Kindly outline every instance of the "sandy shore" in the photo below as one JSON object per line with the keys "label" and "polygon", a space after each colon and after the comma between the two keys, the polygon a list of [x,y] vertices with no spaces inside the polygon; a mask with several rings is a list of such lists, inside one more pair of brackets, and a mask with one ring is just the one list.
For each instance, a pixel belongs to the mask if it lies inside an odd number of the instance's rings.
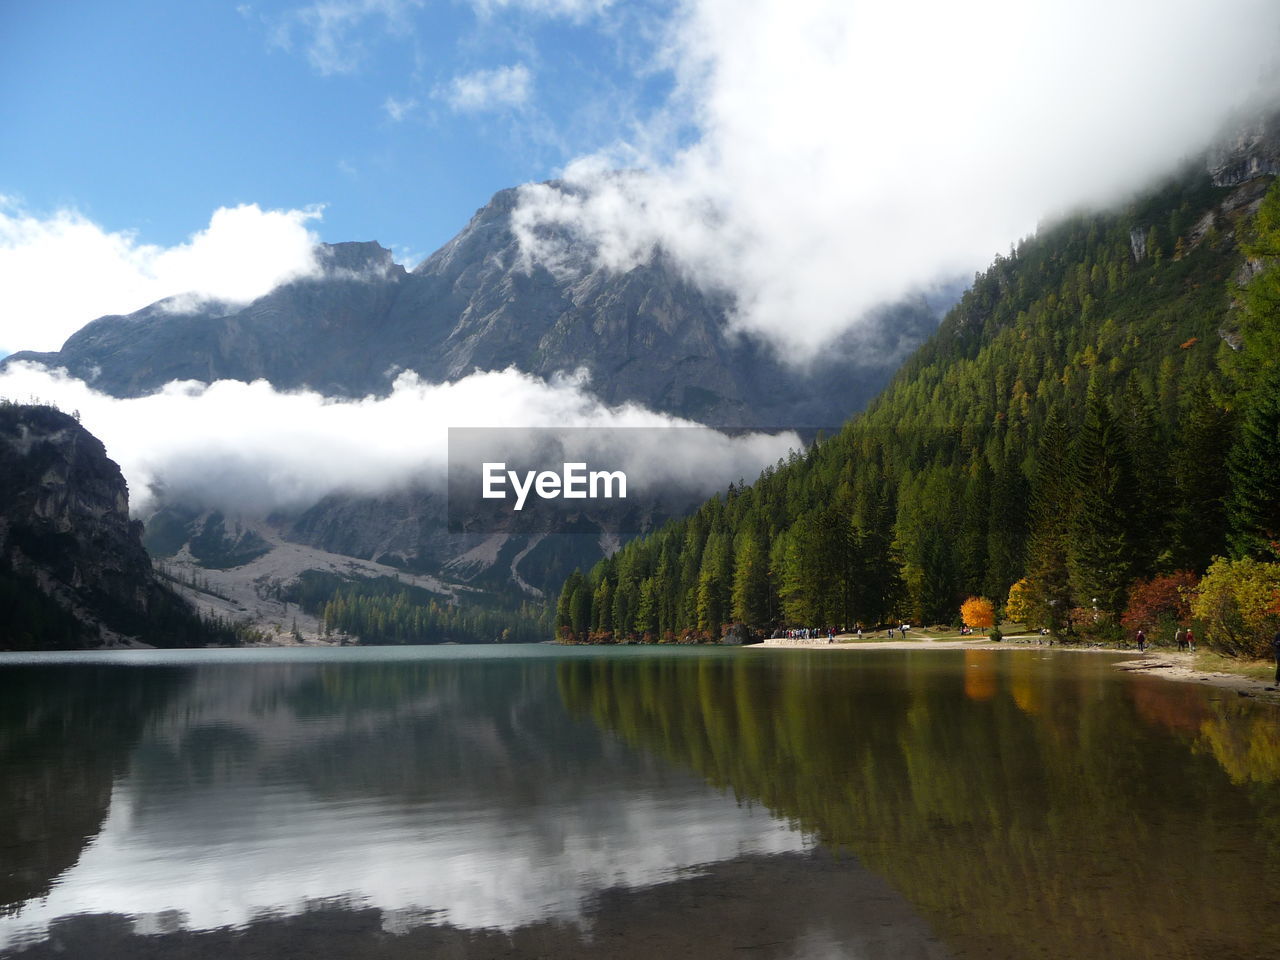
{"label": "sandy shore", "polygon": [[[1135,659],[1119,660],[1114,664],[1117,670],[1159,676],[1172,681],[1197,683],[1237,693],[1280,705],[1280,692],[1274,683],[1232,673],[1205,671],[1196,668],[1193,654],[1151,649]],[[985,639],[966,640],[962,639],[871,640],[829,643],[824,640],[803,640],[773,639],[757,644],[755,648],[859,651],[866,650],[933,650],[976,649],[1010,650],[1027,649],[1025,641],[1034,637],[1015,636],[998,643]],[[1051,649],[1075,653],[1097,653],[1132,656],[1134,652],[1112,648],[1067,646],[1035,643],[1028,649]]]}

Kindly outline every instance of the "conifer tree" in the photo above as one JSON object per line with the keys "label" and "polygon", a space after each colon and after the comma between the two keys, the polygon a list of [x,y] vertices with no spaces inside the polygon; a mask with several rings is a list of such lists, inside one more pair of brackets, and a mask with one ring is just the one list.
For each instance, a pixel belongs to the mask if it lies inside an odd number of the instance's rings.
{"label": "conifer tree", "polygon": [[1133,515],[1130,519],[1136,576],[1150,575],[1160,554],[1166,550],[1172,491],[1169,476],[1168,446],[1155,411],[1155,405],[1138,376],[1134,374],[1129,377],[1124,396],[1119,403],[1122,437],[1131,467]]}
{"label": "conifer tree", "polygon": [[1036,457],[1032,494],[1032,527],[1029,550],[1028,594],[1037,619],[1056,633],[1071,629],[1070,612],[1075,605],[1068,565],[1068,545],[1070,537],[1070,519],[1074,509],[1074,485],[1068,433],[1056,408],[1051,408],[1042,429],[1042,437]]}
{"label": "conifer tree", "polygon": [[753,524],[748,524],[736,541],[736,553],[731,612],[733,620],[756,627],[764,626],[768,619],[768,591],[769,587],[767,558],[757,531]]}
{"label": "conifer tree", "polygon": [[1229,539],[1232,554],[1237,558],[1274,559],[1280,554],[1280,362],[1268,371],[1251,396],[1243,415],[1238,438],[1230,454],[1231,491],[1228,508],[1230,526]]}
{"label": "conifer tree", "polygon": [[1170,568],[1204,572],[1215,556],[1223,555],[1226,550],[1226,501],[1230,490],[1228,460],[1233,432],[1232,414],[1216,401],[1208,390],[1201,388],[1192,393],[1187,411],[1179,427],[1170,470],[1173,509],[1169,530]]}
{"label": "conifer tree", "polygon": [[1134,526],[1138,516],[1132,465],[1124,437],[1105,400],[1095,392],[1087,398],[1084,421],[1073,451],[1074,477],[1077,495],[1070,526],[1067,557],[1073,591],[1082,603],[1091,603],[1101,610],[1117,614],[1124,609],[1127,588],[1134,578],[1136,567],[1135,534]]}

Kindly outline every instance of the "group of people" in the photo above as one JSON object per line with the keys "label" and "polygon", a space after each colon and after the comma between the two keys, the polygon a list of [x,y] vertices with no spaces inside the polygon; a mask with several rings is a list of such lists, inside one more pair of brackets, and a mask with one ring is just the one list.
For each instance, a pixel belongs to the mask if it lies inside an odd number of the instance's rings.
{"label": "group of people", "polygon": [[[824,639],[829,643],[836,643],[837,631],[833,628],[789,628],[773,636],[793,640],[820,640]],[[906,639],[910,624],[904,623],[896,627],[891,626],[886,629],[886,636],[890,639],[894,638],[895,632],[899,632],[902,638]],[[863,628],[859,623],[852,631],[858,640],[863,639]]]}
{"label": "group of people", "polygon": [[785,638],[795,640],[813,640],[825,638],[828,643],[834,643],[835,637],[835,630],[828,627],[825,631],[819,628],[794,628],[785,631]]}
{"label": "group of people", "polygon": [[[1193,629],[1178,627],[1175,632],[1174,637],[1179,652],[1195,652],[1195,638]],[[1136,645],[1140,652],[1144,652],[1147,645],[1147,639],[1144,629],[1138,628],[1135,634]]]}
{"label": "group of people", "polygon": [[[1195,652],[1195,636],[1192,628],[1179,628],[1175,631],[1174,638],[1180,652]],[[1280,685],[1280,631],[1277,631],[1272,641],[1273,654],[1276,664],[1275,684]],[[1146,634],[1140,627],[1136,632],[1135,637],[1139,651],[1145,651],[1146,645]]]}

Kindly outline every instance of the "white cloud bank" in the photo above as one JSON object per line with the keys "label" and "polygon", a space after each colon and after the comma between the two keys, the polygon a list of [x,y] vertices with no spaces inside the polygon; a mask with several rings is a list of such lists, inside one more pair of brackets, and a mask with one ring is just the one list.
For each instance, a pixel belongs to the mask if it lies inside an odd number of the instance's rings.
{"label": "white cloud bank", "polygon": [[522,105],[529,99],[532,83],[532,74],[524,64],[517,64],[485,70],[479,70],[456,77],[440,94],[456,112],[474,112]]}
{"label": "white cloud bank", "polygon": [[[516,223],[529,254],[555,262],[559,252],[551,225],[567,227],[597,244],[599,260],[622,270],[645,260],[659,244],[704,284],[736,293],[739,324],[800,353],[811,352],[876,304],[897,298],[919,283],[980,268],[1046,217],[1076,206],[1117,201],[1208,144],[1230,112],[1252,97],[1275,94],[1280,8],[1273,0],[1176,0],[1154,5],[1148,0],[930,0],[909,4],[814,0],[686,0],[671,26],[665,60],[677,75],[677,92],[665,111],[627,142],[569,165],[564,178],[591,191],[570,196],[545,186],[526,186]],[[667,131],[694,123],[697,141],[674,149]]]}
{"label": "white cloud bank", "polygon": [[[34,399],[80,414],[82,424],[102,441],[128,481],[132,512],[146,517],[160,497],[191,505],[261,515],[277,508],[303,508],[334,492],[376,494],[423,482],[443,485],[450,427],[688,427],[695,425],[630,404],[610,408],[587,392],[585,374],[546,381],[514,370],[475,373],[453,383],[429,384],[410,373],[401,374],[389,396],[340,401],[310,391],[280,392],[265,381],[174,382],[149,397],[118,399],[96,391],[82,381],[35,364],[17,363],[0,373],[0,397],[23,402]],[[637,449],[623,438],[602,453],[626,459],[611,461],[609,467],[654,480],[675,481],[708,495],[743,477],[754,478],[762,468],[801,445],[796,434],[726,436],[703,429],[643,431],[661,449]]]}
{"label": "white cloud bank", "polygon": [[58,349],[69,335],[100,315],[131,312],[163,298],[179,295],[247,304],[282,283],[320,272],[315,253],[318,238],[306,225],[320,216],[319,210],[263,210],[254,203],[215,210],[207,228],[193,234],[187,242],[169,248],[140,242],[134,232],[110,232],[74,210],[64,209],[42,218],[0,197],[0,353]]}

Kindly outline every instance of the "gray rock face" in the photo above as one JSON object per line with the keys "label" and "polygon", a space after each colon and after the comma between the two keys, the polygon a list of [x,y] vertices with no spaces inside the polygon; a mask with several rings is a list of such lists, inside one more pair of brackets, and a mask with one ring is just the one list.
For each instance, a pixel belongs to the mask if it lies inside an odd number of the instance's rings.
{"label": "gray rock face", "polygon": [[142,523],[129,518],[127,488],[118,466],[107,458],[103,445],[70,416],[48,407],[0,404],[0,586],[11,602],[14,590],[35,590],[43,600],[20,596],[0,636],[0,646],[44,646],[55,635],[61,645],[90,645],[120,636],[140,636],[173,624],[175,643],[186,638],[178,635],[199,628],[182,603],[157,581],[141,541]]}
{"label": "gray rock face", "polygon": [[323,276],[287,284],[246,306],[164,300],[128,316],[102,316],[76,333],[55,353],[17,353],[6,361],[33,360],[63,368],[113,396],[141,396],[175,379],[265,379],[282,389],[310,388],[334,397],[387,393],[397,372],[410,369],[432,382],[456,380],[476,370],[517,369],[541,376],[585,368],[591,375],[591,390],[608,402],[636,401],[654,409],[724,426],[827,426],[839,424],[881,389],[901,359],[933,330],[950,299],[932,305],[920,297],[881,312],[870,335],[831,350],[818,366],[798,374],[765,345],[727,330],[728,301],[700,290],[661,255],[629,272],[616,273],[595,265],[584,255],[552,271],[524,263],[509,221],[518,191],[503,190],[455,238],[409,273],[392,261],[390,252],[375,243],[343,243],[322,248]]}
{"label": "gray rock face", "polygon": [[1261,176],[1280,174],[1280,112],[1274,112],[1257,118],[1241,127],[1237,132],[1212,150],[1208,162],[1208,170],[1215,186],[1235,186]]}

